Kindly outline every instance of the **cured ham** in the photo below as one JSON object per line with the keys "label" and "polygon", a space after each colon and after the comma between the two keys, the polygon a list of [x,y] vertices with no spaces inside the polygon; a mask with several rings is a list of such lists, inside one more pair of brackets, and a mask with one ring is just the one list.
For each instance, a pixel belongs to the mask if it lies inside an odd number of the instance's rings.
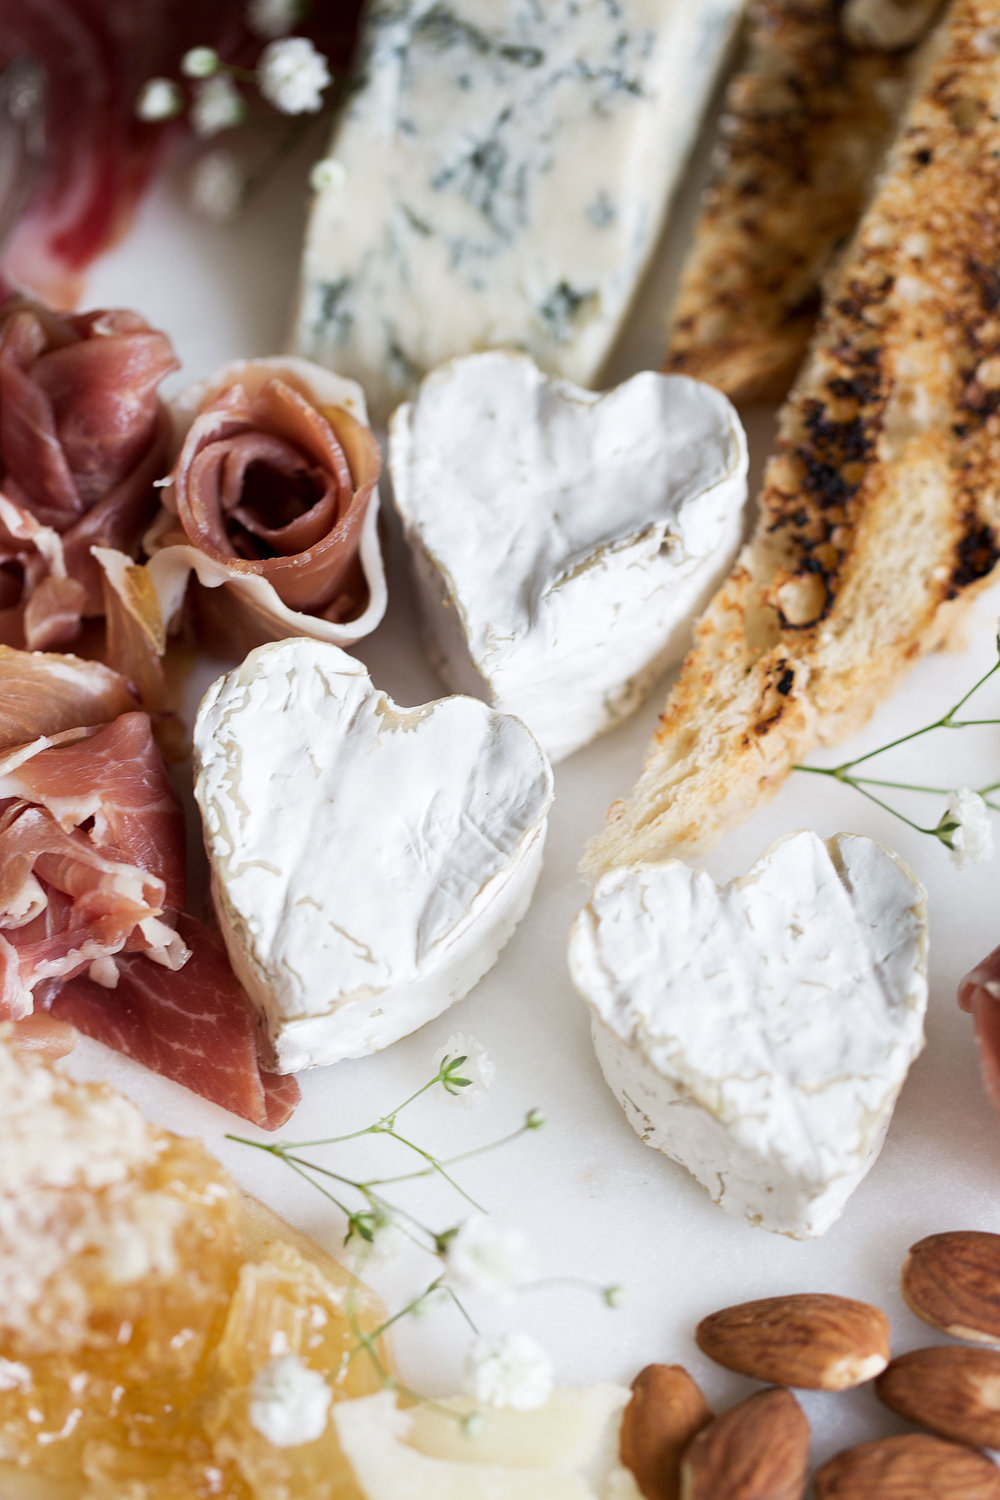
{"label": "cured ham", "polygon": [[172,974],[135,953],[117,961],[117,983],[112,994],[84,975],[57,988],[49,1003],[50,1014],[111,1047],[265,1129],[279,1129],[301,1098],[295,1078],[263,1072],[258,1066],[256,1040],[258,1021],[256,1010],[234,976],[221,940],[201,923],[182,915],[177,929],[191,955],[180,974]]}
{"label": "cured ham", "polygon": [[[14,283],[29,286],[62,308],[77,302],[86,266],[127,228],[134,206],[152,177],[178,127],[144,124],[135,117],[135,102],[142,84],[152,76],[177,76],[180,56],[193,44],[212,44],[230,59],[252,67],[262,43],[246,29],[244,0],[0,0],[0,66],[27,55],[42,63],[47,79],[45,122],[45,167],[3,258],[3,270]],[[303,28],[338,71],[348,64],[361,0],[315,5],[313,23]]]}
{"label": "cured ham", "polygon": [[157,393],[161,381],[178,363],[169,339],[131,311],[103,310],[66,317],[15,296],[0,307],[0,642],[35,649],[68,644],[79,633],[83,618],[103,613],[101,573],[90,552],[96,544],[133,552],[158,506],[153,483],[166,466],[171,423]]}
{"label": "cured ham", "polygon": [[147,707],[158,708],[155,664],[163,650],[167,631],[179,614],[191,572],[202,586],[197,596],[201,638],[243,653],[263,641],[301,634],[345,647],[369,633],[385,613],[386,587],[377,529],[377,485],[381,460],[376,440],[366,423],[361,388],[301,359],[279,358],[236,363],[180,397],[173,408],[180,436],[170,485],[163,491],[163,513],[146,542],[153,554],[145,570],[135,567],[125,553],[99,548],[97,556],[105,570],[110,656],[116,666],[140,686]]}
{"label": "cured ham", "polygon": [[982,1077],[987,1094],[995,1110],[1000,1114],[1000,947],[998,947],[964,977],[957,992],[960,1008],[972,1014]]}
{"label": "cured ham", "polygon": [[[131,699],[121,678],[97,664],[6,650],[0,658],[0,744],[0,1020],[13,1021],[33,1046],[66,1051],[69,1023],[263,1127],[274,1128],[285,1120],[300,1096],[294,1081],[263,1073],[258,1062],[256,1011],[233,975],[220,940],[183,911],[186,905],[183,814],[154,741],[149,716],[130,708],[96,727],[62,727],[74,711],[96,717]],[[26,702],[18,708],[16,689],[24,683]],[[67,703],[53,712],[65,688]],[[31,702],[40,710],[32,722]]]}
{"label": "cured ham", "polygon": [[107,723],[137,707],[136,699],[124,678],[103,664],[70,655],[31,653],[0,645],[0,753],[43,736],[49,737],[81,727],[89,727]]}
{"label": "cured ham", "polygon": [[0,917],[0,1005],[7,1016],[17,1019],[32,1010],[32,993],[43,980],[71,978],[89,965],[102,965],[124,949],[141,949],[162,965],[178,968],[187,954],[163,912],[184,905],[183,816],[155,748],[147,716],[134,711],[98,729],[68,736],[58,745],[42,739],[0,762]]}

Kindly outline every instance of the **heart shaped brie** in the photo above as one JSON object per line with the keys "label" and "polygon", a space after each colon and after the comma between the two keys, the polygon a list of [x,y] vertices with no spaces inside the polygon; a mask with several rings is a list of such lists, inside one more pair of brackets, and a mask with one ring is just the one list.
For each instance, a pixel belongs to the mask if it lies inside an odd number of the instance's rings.
{"label": "heart shaped brie", "polygon": [[685,377],[644,372],[603,396],[543,375],[525,355],[491,351],[455,360],[424,380],[415,399],[395,412],[390,429],[389,461],[396,502],[411,546],[431,660],[452,690],[473,693],[525,720],[554,760],[569,754],[634,711],[655,677],[687,648],[691,621],[723,575],[739,540],[746,489],[746,443],[737,415],[721,392]]}
{"label": "heart shaped brie", "polygon": [[641,1138],[684,1165],[724,1208],[767,1228],[804,1239],[828,1229],[878,1154],[905,1074],[922,1047],[926,997],[926,909],[923,889],[899,859],[870,838],[841,834],[826,842],[811,832],[798,832],[773,845],[744,877],[720,889],[710,876],[676,861],[614,870],[603,877],[572,928],[568,958],[574,983],[591,1007],[595,1045],[604,1076]]}
{"label": "heart shaped brie", "polygon": [[404,710],[375,688],[362,664],[332,645],[300,638],[262,646],[208,690],[195,725],[196,790],[211,867],[215,905],[234,969],[266,1019],[278,1072],[289,1072],[379,1050],[433,1018],[470,989],[492,964],[527,908],[540,867],[553,778],[546,758],[524,725],[472,699],[455,697]]}

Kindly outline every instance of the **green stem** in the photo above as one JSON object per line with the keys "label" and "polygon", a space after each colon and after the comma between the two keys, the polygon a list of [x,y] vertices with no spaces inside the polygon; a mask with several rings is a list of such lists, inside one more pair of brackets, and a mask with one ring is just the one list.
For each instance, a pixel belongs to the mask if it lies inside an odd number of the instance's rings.
{"label": "green stem", "polygon": [[869,791],[858,782],[847,778],[847,783],[855,787],[860,794],[902,821],[919,833],[934,835],[936,831],[932,828],[927,828],[918,824]]}
{"label": "green stem", "polygon": [[452,1177],[441,1163],[431,1154],[393,1129],[387,1129],[383,1133],[396,1140],[413,1151],[426,1161],[431,1169],[439,1175],[462,1197],[475,1209],[480,1212],[485,1212],[481,1205]]}
{"label": "green stem", "polygon": [[[511,1143],[529,1132],[529,1127],[521,1126],[515,1131],[493,1142],[441,1160],[440,1166],[449,1167],[495,1150]],[[417,1180],[434,1175],[436,1169],[430,1166],[416,1171],[378,1179],[369,1180],[372,1186],[394,1185],[401,1182]]]}
{"label": "green stem", "polygon": [[[389,1111],[372,1123],[358,1130],[335,1136],[313,1140],[267,1144],[249,1141],[245,1144],[260,1145],[262,1149],[278,1152],[303,1149],[338,1144],[357,1139],[371,1133],[392,1133],[383,1127],[392,1123],[402,1111],[442,1081],[440,1069],[437,1074],[413,1093],[394,1109]],[[231,1135],[230,1139],[239,1140],[244,1139]]]}
{"label": "green stem", "polygon": [[879,786],[890,789],[896,789],[936,795],[950,795],[954,788],[933,787],[868,777],[846,778],[846,784],[856,786],[866,785]]}

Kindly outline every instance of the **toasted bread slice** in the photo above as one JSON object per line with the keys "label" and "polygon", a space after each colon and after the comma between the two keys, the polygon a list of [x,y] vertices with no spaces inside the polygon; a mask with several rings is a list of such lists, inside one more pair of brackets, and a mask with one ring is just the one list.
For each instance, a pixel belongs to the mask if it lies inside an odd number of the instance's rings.
{"label": "toasted bread slice", "polygon": [[829,283],[816,342],[781,417],[777,451],[766,469],[758,528],[703,617],[630,802],[613,805],[606,828],[586,852],[586,872],[661,855],[680,846],[704,846],[776,790],[792,764],[817,743],[833,741],[861,725],[919,654],[946,641],[960,611],[996,568],[1000,519],[1000,150],[1000,0],[955,0],[922,58],[919,86],[857,236]]}
{"label": "toasted bread slice", "polygon": [[912,54],[855,48],[841,30],[843,0],[758,0],[750,12],[747,54],[726,95],[715,176],[707,189],[673,313],[664,369],[691,375],[718,386],[736,401],[785,395],[806,350],[820,305],[819,283],[831,259],[853,232],[902,105]]}

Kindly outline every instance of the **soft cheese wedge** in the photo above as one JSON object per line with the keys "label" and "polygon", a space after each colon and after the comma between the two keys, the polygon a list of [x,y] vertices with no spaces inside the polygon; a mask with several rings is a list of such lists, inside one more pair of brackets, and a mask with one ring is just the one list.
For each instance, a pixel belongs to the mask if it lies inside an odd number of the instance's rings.
{"label": "soft cheese wedge", "polygon": [[376,420],[384,420],[422,374],[457,354],[506,345],[527,349],[546,368],[586,384],[595,377],[626,312],[684,165],[744,0],[617,0],[609,4],[521,0],[374,0],[367,10],[358,86],[335,132],[308,228],[294,341],[300,351],[362,382]]}
{"label": "soft cheese wedge", "polygon": [[633,712],[656,675],[687,649],[692,619],[727,569],[740,538],[746,489],[746,443],[737,415],[721,393],[689,379],[644,372],[603,396],[543,375],[527,356],[491,351],[454,361],[425,379],[416,398],[396,411],[390,428],[390,465],[396,501],[411,548],[431,659],[451,689],[475,694],[525,720],[553,760],[567,755]]}
{"label": "soft cheese wedge", "polygon": [[549,763],[525,725],[470,698],[445,699],[408,710],[374,688],[363,665],[335,647],[302,638],[262,646],[207,691],[195,725],[196,796],[202,814],[216,909],[234,969],[266,1019],[278,1071],[287,1072],[378,1051],[432,1019],[471,988],[493,963],[528,906],[539,871],[553,784]]}
{"label": "soft cheese wedge", "polygon": [[641,1138],[685,1166],[724,1209],[763,1227],[801,1238],[820,1235],[830,1226],[877,1156],[908,1068],[923,1047],[927,947],[924,891],[902,861],[870,838],[841,834],[826,842],[812,832],[798,832],[771,846],[746,876],[720,889],[710,876],[676,861],[623,868],[604,875],[572,929],[568,958],[574,983],[591,1008],[594,1043],[606,1079]]}
{"label": "soft cheese wedge", "polygon": [[469,1402],[454,1401],[403,1413],[396,1409],[393,1396],[386,1392],[340,1405],[333,1413],[340,1445],[351,1466],[363,1500],[641,1500],[633,1475],[621,1466],[618,1455],[619,1429],[629,1390],[601,1383],[585,1389],[557,1391],[543,1407],[532,1411],[482,1411],[482,1428],[474,1435],[466,1435],[458,1420],[443,1414],[451,1406],[457,1417],[473,1408]]}

